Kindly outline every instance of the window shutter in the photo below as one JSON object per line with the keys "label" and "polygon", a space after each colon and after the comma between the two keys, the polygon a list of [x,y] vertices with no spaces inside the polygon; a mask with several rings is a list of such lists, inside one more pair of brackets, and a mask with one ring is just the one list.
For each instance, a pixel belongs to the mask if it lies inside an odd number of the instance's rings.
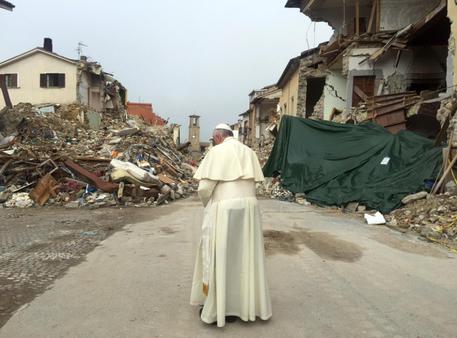
{"label": "window shutter", "polygon": [[65,86],[65,74],[59,74],[58,77],[58,83],[59,88],[64,88]]}
{"label": "window shutter", "polygon": [[12,86],[13,88],[17,88],[18,86],[18,74],[12,74]]}
{"label": "window shutter", "polygon": [[47,74],[40,74],[40,87],[43,88],[47,88]]}

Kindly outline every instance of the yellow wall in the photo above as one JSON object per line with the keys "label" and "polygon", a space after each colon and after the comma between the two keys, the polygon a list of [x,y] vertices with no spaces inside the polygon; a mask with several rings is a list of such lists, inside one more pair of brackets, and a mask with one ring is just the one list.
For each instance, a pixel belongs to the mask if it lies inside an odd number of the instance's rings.
{"label": "yellow wall", "polygon": [[[296,116],[297,114],[298,91],[299,85],[299,70],[297,69],[290,79],[282,89],[282,94],[279,101],[279,105],[281,110],[281,115],[291,115]],[[284,110],[284,104],[288,104],[286,110]]]}
{"label": "yellow wall", "polygon": [[[455,53],[456,44],[457,38],[457,6],[455,2],[455,0],[448,0],[448,16],[450,19],[452,23],[451,28],[452,36],[454,39],[454,53]],[[453,66],[454,72],[453,77],[454,85],[456,85],[457,83],[457,58],[454,54],[453,60]]]}
{"label": "yellow wall", "polygon": [[[25,58],[2,67],[0,67],[0,74],[10,74],[14,73],[18,74],[18,88],[10,88],[8,89],[11,100],[14,105],[22,102],[35,104],[50,103],[56,103],[65,104],[77,101],[77,65],[58,59],[39,52]],[[65,88],[40,88],[40,73],[65,73]],[[3,95],[0,95],[0,109],[5,106]]]}

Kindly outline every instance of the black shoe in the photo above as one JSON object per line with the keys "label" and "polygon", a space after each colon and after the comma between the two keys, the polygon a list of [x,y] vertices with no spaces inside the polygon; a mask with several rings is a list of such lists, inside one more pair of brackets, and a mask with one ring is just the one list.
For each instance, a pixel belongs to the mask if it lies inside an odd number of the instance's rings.
{"label": "black shoe", "polygon": [[238,317],[234,316],[226,316],[226,321],[229,323],[233,323],[237,321],[238,319]]}

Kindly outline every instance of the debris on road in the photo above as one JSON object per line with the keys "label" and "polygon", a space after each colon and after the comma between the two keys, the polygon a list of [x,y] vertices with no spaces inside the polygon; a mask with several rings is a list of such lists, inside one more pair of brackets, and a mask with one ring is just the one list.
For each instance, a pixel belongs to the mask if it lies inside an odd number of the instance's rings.
{"label": "debris on road", "polygon": [[428,196],[428,192],[424,191],[418,193],[409,195],[402,199],[402,203],[406,205],[411,203],[425,198]]}
{"label": "debris on road", "polygon": [[393,211],[390,215],[386,216],[389,226],[405,231],[410,230],[417,232],[419,235],[433,242],[438,242],[456,250],[457,248],[457,195],[453,195],[446,193],[441,195],[430,195],[425,199],[417,200],[400,209]]}
{"label": "debris on road", "polygon": [[386,220],[383,215],[379,212],[377,212],[373,215],[367,214],[364,215],[365,221],[366,219],[367,224],[372,225],[382,225],[386,224]]}
{"label": "debris on road", "polygon": [[30,207],[34,205],[69,205],[73,207],[116,205],[156,205],[170,200],[184,197],[195,191],[195,183],[192,179],[195,168],[190,158],[178,151],[173,141],[171,128],[164,126],[149,126],[137,118],[125,119],[122,114],[108,113],[101,115],[100,124],[93,126],[93,113],[87,107],[79,104],[62,105],[52,104],[36,106],[29,104],[19,104],[12,108],[4,108],[0,113],[0,207]]}

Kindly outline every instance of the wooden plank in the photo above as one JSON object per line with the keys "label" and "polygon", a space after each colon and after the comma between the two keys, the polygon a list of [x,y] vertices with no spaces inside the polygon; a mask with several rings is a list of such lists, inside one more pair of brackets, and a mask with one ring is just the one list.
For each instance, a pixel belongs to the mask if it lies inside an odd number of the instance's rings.
{"label": "wooden plank", "polygon": [[406,92],[408,93],[389,94],[374,96],[369,97],[367,100],[368,103],[372,103],[374,102],[379,103],[393,100],[401,98],[404,98],[409,99],[414,97],[421,98],[414,92]]}
{"label": "wooden plank", "polygon": [[391,113],[399,110],[403,110],[410,107],[414,105],[415,103],[406,104],[402,103],[397,103],[397,104],[386,107],[379,109],[374,109],[373,114],[375,115],[373,116],[378,116]]}
{"label": "wooden plank", "polygon": [[104,192],[112,193],[113,192],[117,191],[118,187],[118,184],[116,184],[109,182],[104,181],[100,178],[94,174],[83,168],[77,164],[69,160],[68,160],[63,163],[67,166],[67,167],[75,173],[87,179],[96,187]]}
{"label": "wooden plank", "polygon": [[379,32],[381,29],[381,4],[380,0],[376,0],[377,4],[376,25],[376,32]]}
{"label": "wooden plank", "polygon": [[0,176],[2,176],[6,170],[13,161],[13,159],[11,159],[7,161],[0,169]]}
{"label": "wooden plank", "polygon": [[440,188],[442,184],[443,184],[447,177],[450,173],[453,167],[457,162],[457,157],[456,155],[445,171],[443,175],[438,183],[432,192],[432,194],[435,194]]}
{"label": "wooden plank", "polygon": [[395,65],[395,70],[397,70],[400,60],[402,52],[400,49],[397,53],[397,55]]}
{"label": "wooden plank", "polygon": [[373,0],[372,5],[372,7],[369,22],[367,30],[368,33],[371,33],[372,31],[373,24],[377,6],[377,4],[376,0]]}
{"label": "wooden plank", "polygon": [[393,113],[375,117],[374,120],[376,123],[384,127],[387,127],[396,125],[401,124],[406,122],[405,115],[403,110],[398,111],[394,112]]}
{"label": "wooden plank", "polygon": [[9,108],[13,108],[13,107],[8,91],[6,81],[6,79],[4,75],[0,75],[0,87],[4,98],[5,106]]}
{"label": "wooden plank", "polygon": [[171,185],[175,185],[177,184],[176,180],[175,180],[171,178],[165,174],[159,174],[158,176],[160,181],[164,184]]}
{"label": "wooden plank", "polygon": [[307,5],[304,11],[303,12],[307,11],[308,10],[312,7],[316,0],[310,0]]}
{"label": "wooden plank", "polygon": [[373,96],[374,94],[375,80],[375,76],[354,76],[353,81],[352,105],[352,106],[356,106],[362,101],[366,101],[367,98]]}
{"label": "wooden plank", "polygon": [[356,84],[354,87],[354,92],[364,101],[366,101],[368,97]]}
{"label": "wooden plank", "polygon": [[371,103],[371,105],[367,108],[370,110],[376,110],[394,106],[400,104],[415,104],[416,102],[415,100],[414,103],[410,100],[406,100],[406,102],[404,98],[400,98],[395,100],[390,101]]}
{"label": "wooden plank", "polygon": [[360,34],[360,0],[356,0],[355,3],[356,21],[356,28],[355,32],[358,37]]}
{"label": "wooden plank", "polygon": [[30,196],[39,206],[43,206],[50,198],[51,196],[54,197],[56,196],[56,191],[60,186],[58,182],[49,174],[48,174],[41,178],[38,182],[34,189],[31,191]]}

